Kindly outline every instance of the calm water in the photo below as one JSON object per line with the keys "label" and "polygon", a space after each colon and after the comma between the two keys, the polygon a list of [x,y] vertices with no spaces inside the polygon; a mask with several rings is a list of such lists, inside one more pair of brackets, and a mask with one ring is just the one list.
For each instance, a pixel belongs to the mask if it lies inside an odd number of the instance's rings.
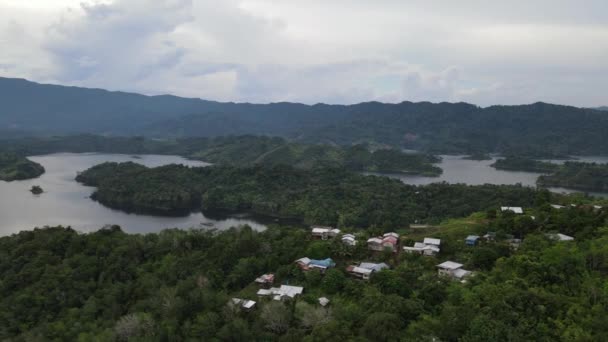
{"label": "calm water", "polygon": [[[210,228],[224,229],[247,223],[255,229],[261,230],[266,227],[260,222],[246,217],[234,217],[223,219],[213,219],[206,217],[201,213],[193,213],[186,217],[161,217],[145,215],[129,214],[107,208],[89,198],[94,188],[82,186],[74,180],[77,173],[97,164],[108,161],[120,162],[131,161],[152,167],[175,163],[193,166],[204,166],[208,164],[175,156],[145,155],[136,157],[125,155],[103,154],[61,154],[30,157],[30,159],[43,165],[47,171],[40,178],[26,181],[6,182],[0,181],[0,236],[38,227],[59,225],[68,226],[83,232],[94,231],[107,224],[116,224],[121,226],[123,230],[132,233],[156,232],[166,228]],[[32,185],[40,185],[46,192],[39,196],[32,195],[29,191]]]}
{"label": "calm water", "polygon": [[[462,183],[472,185],[495,184],[502,184],[511,185],[520,184],[526,186],[536,187],[536,181],[540,173],[497,170],[489,165],[495,162],[497,158],[490,160],[478,161],[462,159],[465,156],[454,156],[442,155],[442,161],[436,165],[443,169],[443,174],[439,177],[428,177],[411,175],[393,174],[387,175],[399,179],[405,183],[416,185],[424,185],[438,182],[457,183]],[[583,157],[576,157],[577,161],[603,163],[608,163],[608,157],[581,156]],[[569,193],[576,192],[575,190],[560,188],[549,188],[552,192]],[[595,196],[608,197],[607,193],[588,193]],[[551,162],[562,163],[565,161],[553,161]]]}

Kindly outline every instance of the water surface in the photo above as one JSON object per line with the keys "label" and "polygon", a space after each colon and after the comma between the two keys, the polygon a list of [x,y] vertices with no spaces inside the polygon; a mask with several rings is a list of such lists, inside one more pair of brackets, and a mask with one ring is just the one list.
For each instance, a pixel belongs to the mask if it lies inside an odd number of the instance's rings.
{"label": "water surface", "polygon": [[[183,217],[166,217],[132,214],[107,208],[89,198],[95,188],[82,186],[74,180],[78,172],[107,161],[116,162],[132,161],[151,167],[175,163],[191,166],[205,166],[210,164],[197,161],[188,160],[178,156],[150,155],[135,156],[112,154],[81,154],[61,153],[28,158],[43,165],[47,171],[40,178],[22,181],[8,182],[0,181],[0,236],[7,235],[23,230],[29,230],[37,227],[61,225],[68,226],[83,232],[94,231],[108,224],[119,224],[125,232],[138,233],[156,232],[166,228],[210,228],[225,229],[243,224],[248,224],[259,231],[266,227],[262,222],[243,215],[224,218],[209,218],[199,212]],[[46,192],[39,196],[32,195],[28,190],[34,185],[40,185]]]}

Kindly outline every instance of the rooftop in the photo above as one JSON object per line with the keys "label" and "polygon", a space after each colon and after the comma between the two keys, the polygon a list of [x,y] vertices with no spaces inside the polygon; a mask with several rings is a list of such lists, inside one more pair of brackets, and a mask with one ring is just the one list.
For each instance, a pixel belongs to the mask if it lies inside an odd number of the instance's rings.
{"label": "rooftop", "polygon": [[443,269],[451,270],[455,270],[461,268],[463,265],[459,263],[451,261],[446,261],[436,266]]}

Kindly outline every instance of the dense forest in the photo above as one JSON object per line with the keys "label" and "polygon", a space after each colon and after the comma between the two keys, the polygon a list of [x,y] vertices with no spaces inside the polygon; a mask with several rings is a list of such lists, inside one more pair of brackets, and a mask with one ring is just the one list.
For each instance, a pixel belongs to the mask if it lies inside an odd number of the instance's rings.
{"label": "dense forest", "polygon": [[377,176],[366,176],[337,169],[300,170],[287,166],[239,168],[231,167],[202,167],[194,168],[178,165],[170,165],[152,168],[129,162],[125,163],[106,163],[95,166],[79,174],[76,180],[86,185],[98,187],[92,198],[107,206],[128,211],[173,215],[186,214],[193,210],[224,210],[248,212],[277,217],[298,219],[310,224],[326,224],[350,227],[366,227],[373,226],[388,227],[403,226],[416,221],[435,221],[448,217],[461,217],[477,211],[503,205],[532,205],[537,200],[538,192],[530,187],[488,185],[480,186],[454,185],[439,183],[426,186],[407,185],[398,180]]}
{"label": "dense forest", "polygon": [[0,118],[0,130],[27,131],[35,135],[87,133],[122,135],[147,135],[160,138],[198,136],[208,137],[244,134],[278,136],[302,142],[348,145],[368,143],[420,150],[430,153],[471,153],[494,152],[529,156],[608,155],[608,118],[604,111],[542,103],[514,106],[494,106],[483,108],[465,103],[421,103],[404,102],[395,104],[374,102],[346,105],[279,103],[266,104],[224,103],[167,96],[149,96],[101,90],[38,84],[18,79],[0,78],[0,101],[3,106],[3,114]]}
{"label": "dense forest", "polygon": [[551,173],[557,170],[560,166],[560,165],[548,162],[540,161],[532,159],[519,157],[510,156],[505,158],[499,159],[494,163],[490,166],[500,170],[518,171],[522,171],[542,173]]}
{"label": "dense forest", "polygon": [[139,137],[108,137],[96,135],[73,135],[75,136],[39,137],[0,140],[0,149],[8,150],[20,155],[38,155],[61,152],[71,152],[75,153],[92,152],[132,154],[172,154],[216,164],[238,166],[263,165],[267,166],[282,165],[290,165],[297,168],[308,169],[323,167],[344,168],[353,171],[420,174],[427,176],[439,176],[443,170],[433,164],[441,160],[433,155],[405,153],[395,149],[365,145],[339,146],[293,143],[277,137],[253,136],[236,136],[209,138],[190,138],[166,140],[150,139]]}
{"label": "dense forest", "polygon": [[44,167],[41,165],[26,158],[13,153],[0,152],[0,181],[11,181],[28,179],[37,177],[44,173]]}
{"label": "dense forest", "polygon": [[575,162],[566,162],[552,173],[548,175],[539,176],[537,183],[542,186],[551,186],[569,188],[586,191],[604,192],[608,191],[608,164],[587,163]]}
{"label": "dense forest", "polygon": [[[604,285],[608,282],[608,211],[583,205],[555,210],[549,206],[550,197],[541,196],[536,206],[527,208],[525,216],[489,211],[445,222],[426,231],[402,229],[400,243],[407,246],[427,236],[441,238],[441,252],[434,256],[368,251],[364,240],[392,229],[352,230],[360,243],[352,248],[338,240],[311,240],[310,232],[303,229],[273,226],[261,233],[244,226],[221,232],[198,230],[166,230],[158,234],[128,235],[115,225],[86,235],[63,227],[38,229],[0,238],[0,339],[14,341],[324,341],[332,340],[361,341],[603,341],[608,334],[608,294]],[[303,286],[303,293],[291,300],[275,301],[257,296],[256,277],[269,272],[274,274],[274,285]],[[458,261],[475,274],[465,282],[452,281],[438,274],[435,266],[447,260]],[[373,273],[369,281],[352,278],[346,270],[347,266],[361,261],[386,263],[391,268]],[[323,273],[313,270],[304,273],[293,261],[304,256],[317,259],[332,258],[337,265]],[[493,231],[492,239],[480,241],[476,246],[466,246],[463,239],[470,234],[482,235]],[[230,298],[254,300],[257,304],[247,311]],[[560,242],[550,238],[556,232],[571,235],[575,240]],[[517,249],[509,242],[509,235],[524,239]],[[324,307],[319,304],[319,297],[329,298],[329,304]]]}

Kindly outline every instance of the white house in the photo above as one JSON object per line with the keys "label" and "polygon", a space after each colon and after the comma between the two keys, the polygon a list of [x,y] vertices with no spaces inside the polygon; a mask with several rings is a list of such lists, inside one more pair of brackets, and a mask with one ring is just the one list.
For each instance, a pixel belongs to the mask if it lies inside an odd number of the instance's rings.
{"label": "white house", "polygon": [[347,267],[346,270],[353,277],[365,280],[369,280],[369,279],[374,272],[378,272],[384,269],[391,268],[387,264],[383,263],[375,263],[363,262],[358,265],[352,265]]}
{"label": "white house", "polygon": [[557,234],[547,234],[547,238],[548,237],[551,239],[559,241],[570,241],[574,240],[574,237],[559,233],[555,233]]}
{"label": "white house", "polygon": [[549,205],[554,209],[561,209],[565,208],[565,206],[554,204]]}
{"label": "white house", "polygon": [[502,208],[501,206],[501,211],[504,212],[512,212],[516,214],[523,214],[523,209],[520,207],[509,207],[503,206]]}
{"label": "white house", "polygon": [[281,285],[280,288],[260,289],[257,293],[258,296],[272,296],[274,300],[281,300],[292,299],[301,294],[302,294],[304,288],[302,287],[285,285]]}
{"label": "white house", "polygon": [[384,234],[382,237],[371,238],[367,240],[368,249],[376,251],[380,251],[389,250],[396,252],[398,247],[399,239],[399,234],[392,232]]}
{"label": "white house", "polygon": [[354,246],[357,244],[356,237],[352,234],[344,234],[341,239],[341,241],[345,244],[350,246]]}
{"label": "white house", "polygon": [[242,309],[247,311],[251,310],[256,306],[256,302],[255,301],[237,298],[232,298],[231,301],[231,305],[240,307]]}
{"label": "white house", "polygon": [[432,238],[425,238],[423,242],[416,242],[413,247],[407,246],[403,247],[403,250],[408,253],[417,253],[422,254],[427,256],[431,256],[436,254],[440,252],[441,239]]}
{"label": "white house", "polygon": [[312,226],[312,236],[316,238],[319,238],[323,240],[327,240],[329,238],[333,238],[340,234],[341,230],[331,227]]}
{"label": "white house", "polygon": [[327,298],[325,297],[321,297],[317,299],[319,300],[318,301],[321,306],[326,307],[330,302],[331,301]]}
{"label": "white house", "polygon": [[472,272],[467,270],[462,269],[462,264],[455,262],[447,261],[438,265],[437,266],[439,275],[444,276],[448,276],[454,279],[461,280],[468,276],[472,274]]}

